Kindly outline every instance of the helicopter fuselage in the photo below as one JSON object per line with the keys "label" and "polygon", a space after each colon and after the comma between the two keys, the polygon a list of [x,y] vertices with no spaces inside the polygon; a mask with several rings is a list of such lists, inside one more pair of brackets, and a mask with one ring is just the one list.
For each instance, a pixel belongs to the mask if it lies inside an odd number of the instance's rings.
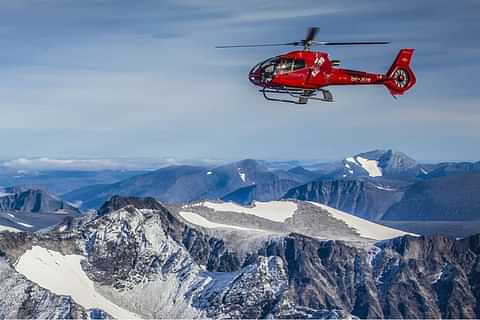
{"label": "helicopter fuselage", "polygon": [[[372,85],[383,84],[390,88],[394,79],[390,78],[388,74],[380,74],[334,67],[340,63],[334,60],[330,60],[329,56],[326,52],[312,51],[293,51],[288,53],[268,59],[256,65],[249,73],[249,80],[256,85],[263,88],[276,89],[283,88],[297,90],[317,90],[326,86],[343,85]],[[414,84],[414,74],[407,70],[408,74],[397,75],[400,82],[405,81],[404,77],[409,80],[403,87],[393,88],[395,90],[390,90],[393,95],[402,94]],[[401,56],[409,62],[414,49],[402,49],[397,59]]]}

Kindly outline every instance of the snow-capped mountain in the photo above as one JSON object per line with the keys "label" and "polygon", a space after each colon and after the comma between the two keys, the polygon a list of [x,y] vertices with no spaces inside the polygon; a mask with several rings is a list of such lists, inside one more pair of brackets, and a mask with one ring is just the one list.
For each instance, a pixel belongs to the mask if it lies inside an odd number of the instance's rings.
{"label": "snow-capped mountain", "polygon": [[[375,233],[380,229],[372,223],[314,204],[286,201],[258,203],[251,207],[242,207],[226,203],[207,202],[180,208],[174,213],[152,199],[116,198],[104,205],[100,215],[67,221],[49,232],[40,234],[0,233],[0,251],[5,260],[0,269],[0,277],[9,281],[7,287],[0,288],[0,312],[8,318],[55,317],[62,318],[73,317],[158,318],[346,318],[354,316],[364,318],[477,318],[479,314],[476,308],[480,299],[480,274],[476,267],[480,260],[480,236],[458,240],[442,237],[415,237],[407,235],[377,242],[371,238],[389,238]],[[296,219],[297,215],[304,218],[308,215],[317,216],[323,221],[330,219],[327,229],[341,226],[356,236],[349,241],[323,240],[287,230],[273,230],[265,227],[270,220],[272,228]],[[261,231],[235,228],[242,219],[247,223],[241,227],[247,229],[255,222]],[[38,292],[31,301],[32,289],[25,290],[25,283]],[[229,216],[223,221],[213,220],[212,216]],[[185,212],[197,215],[194,221],[187,222],[190,217]],[[32,308],[34,302],[39,303],[39,308]],[[202,225],[205,220],[215,225]],[[324,236],[334,232],[324,230]]]}
{"label": "snow-capped mountain", "polygon": [[376,150],[368,152],[362,153],[346,158],[342,161],[343,168],[336,173],[336,177],[350,178],[352,177],[365,176],[373,178],[380,177],[407,179],[411,179],[420,176],[426,175],[429,172],[422,165],[402,152],[391,150]]}
{"label": "snow-capped mountain", "polygon": [[320,239],[355,241],[382,240],[404,235],[407,233],[380,225],[319,203],[296,201],[275,201],[263,202],[255,201],[251,206],[243,206],[229,202],[214,202],[206,201],[189,205],[182,208],[179,214],[187,223],[206,229],[237,229],[260,235],[275,235],[296,232]]}

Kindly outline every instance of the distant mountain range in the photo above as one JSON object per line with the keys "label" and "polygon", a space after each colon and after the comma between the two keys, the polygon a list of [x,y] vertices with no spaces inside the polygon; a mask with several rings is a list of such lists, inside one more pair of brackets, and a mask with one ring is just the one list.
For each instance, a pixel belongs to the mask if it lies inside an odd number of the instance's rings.
{"label": "distant mountain range", "polygon": [[[10,175],[6,181],[17,181],[27,185],[42,185],[48,190],[54,189],[56,195],[68,202],[78,204],[82,210],[95,209],[114,195],[146,197],[152,197],[167,204],[182,204],[200,200],[222,200],[247,205],[255,201],[267,201],[281,199],[295,199],[319,202],[373,221],[451,221],[480,220],[478,211],[480,162],[472,163],[468,162],[428,164],[420,163],[401,152],[390,150],[376,150],[347,157],[341,161],[313,164],[303,167],[299,161],[287,161],[273,162],[249,159],[213,167],[193,166],[172,166],[146,172],[119,171],[79,172],[57,171],[30,173],[21,173],[16,179]],[[0,172],[0,184],[4,177]]]}
{"label": "distant mountain range", "polygon": [[[319,202],[373,221],[390,220],[400,221],[405,220],[480,220],[477,201],[480,197],[479,182],[480,163],[454,163],[422,164],[401,152],[390,150],[376,150],[347,157],[342,161],[313,165],[308,169],[298,165],[295,161],[278,163],[274,166],[264,161],[258,161],[249,159],[211,168],[192,166],[172,166],[134,176],[111,184],[99,184],[83,187],[64,194],[63,198],[68,201],[81,203],[81,209],[96,208],[109,198],[115,195],[144,197],[149,196],[168,204],[178,204],[207,199],[220,199],[245,205],[257,201],[267,201],[287,198]],[[295,167],[288,168],[288,164]]]}
{"label": "distant mountain range", "polygon": [[185,166],[173,166],[164,168],[108,185],[95,185],[78,189],[62,196],[69,201],[82,201],[82,208],[93,208],[98,206],[113,195],[146,196],[154,197],[159,200],[166,203],[184,203],[204,199],[219,199],[239,189],[254,186],[262,190],[258,195],[262,200],[266,200],[279,198],[289,189],[310,180],[310,178],[300,174],[283,170],[270,170],[259,161],[249,159],[212,168]]}
{"label": "distant mountain range", "polygon": [[[425,165],[419,164],[402,153],[389,151],[383,153],[378,150],[348,158],[343,163],[349,172],[350,176],[343,172],[293,188],[286,193],[283,198],[293,198],[323,203],[374,221],[385,220],[410,221],[414,220],[431,221],[451,221],[480,220],[480,162],[472,163],[445,163]],[[362,169],[369,173],[369,178],[362,174]],[[339,174],[344,178],[339,180]]]}
{"label": "distant mountain range", "polygon": [[86,186],[97,184],[104,184],[113,183],[134,176],[144,173],[146,171],[132,170],[110,170],[88,171],[72,171],[60,170],[38,171],[15,170],[8,168],[0,167],[0,186],[16,186],[31,189],[41,189],[50,193],[58,195]]}

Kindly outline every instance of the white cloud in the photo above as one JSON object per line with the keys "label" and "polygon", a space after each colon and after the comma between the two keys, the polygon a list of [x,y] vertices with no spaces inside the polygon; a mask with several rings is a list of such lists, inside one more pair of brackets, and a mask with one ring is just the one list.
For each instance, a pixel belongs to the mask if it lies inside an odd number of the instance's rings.
{"label": "white cloud", "polygon": [[214,166],[224,162],[223,160],[211,159],[192,160],[188,159],[184,159],[180,160],[175,158],[169,157],[158,159],[130,159],[126,158],[104,159],[60,159],[44,157],[38,158],[20,158],[3,162],[0,166],[15,170],[32,171],[64,170],[69,171],[73,170],[86,171],[113,170],[152,170],[167,166],[182,165]]}
{"label": "white cloud", "polygon": [[118,170],[123,169],[132,169],[136,166],[129,165],[128,163],[122,163],[107,159],[53,159],[44,157],[34,159],[20,158],[4,162],[3,166],[14,169],[21,170],[95,170],[114,169]]}

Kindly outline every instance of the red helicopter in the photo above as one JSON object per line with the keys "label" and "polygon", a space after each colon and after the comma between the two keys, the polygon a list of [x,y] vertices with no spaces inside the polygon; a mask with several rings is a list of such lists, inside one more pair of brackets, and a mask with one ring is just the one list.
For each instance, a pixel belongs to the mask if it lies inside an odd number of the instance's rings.
{"label": "red helicopter", "polygon": [[[310,51],[311,47],[317,45],[337,46],[354,45],[369,45],[388,44],[389,42],[380,41],[370,42],[323,42],[314,40],[319,28],[310,28],[306,38],[302,41],[286,43],[246,45],[218,46],[215,48],[233,48],[279,46],[303,46],[303,50],[289,52],[266,60],[253,67],[249,73],[249,80],[255,85],[260,87],[265,99],[272,101],[306,104],[310,99],[328,102],[333,102],[333,97],[330,91],[323,88],[328,86],[339,85],[376,85],[381,84],[385,85],[393,97],[403,94],[415,85],[416,79],[410,65],[414,50],[409,48],[401,49],[392,65],[386,74],[379,74],[353,70],[337,68],[340,64],[340,60],[331,60],[326,52]],[[291,99],[280,99],[272,97],[272,94],[289,95]]]}

